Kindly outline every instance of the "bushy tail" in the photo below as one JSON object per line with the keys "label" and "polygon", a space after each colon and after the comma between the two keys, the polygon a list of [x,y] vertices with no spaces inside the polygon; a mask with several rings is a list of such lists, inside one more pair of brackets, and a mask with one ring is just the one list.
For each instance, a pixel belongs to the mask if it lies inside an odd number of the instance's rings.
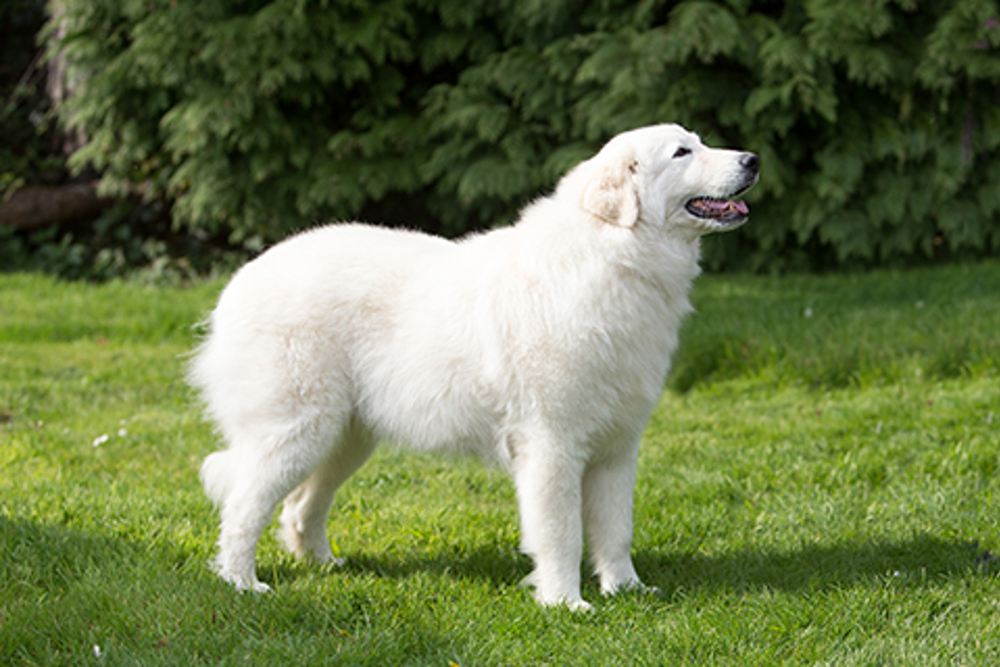
{"label": "bushy tail", "polygon": [[213,453],[206,458],[201,468],[200,477],[206,493],[213,502],[221,506],[231,491],[237,474],[235,462],[231,451],[226,450]]}

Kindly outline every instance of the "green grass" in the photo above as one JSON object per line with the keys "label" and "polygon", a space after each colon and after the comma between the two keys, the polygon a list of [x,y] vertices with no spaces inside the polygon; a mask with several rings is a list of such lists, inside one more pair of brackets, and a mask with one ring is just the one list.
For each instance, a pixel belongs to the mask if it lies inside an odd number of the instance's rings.
{"label": "green grass", "polygon": [[986,665],[1000,662],[1000,418],[1000,262],[972,266],[852,276],[763,278],[706,276],[699,281],[670,386],[645,433],[637,489],[635,560],[642,576],[662,593],[601,599],[592,581],[583,593],[597,608],[587,615],[537,607],[518,584],[531,566],[517,551],[515,494],[507,477],[474,461],[416,456],[385,448],[338,495],[329,527],[336,553],[349,561],[343,568],[309,566],[287,557],[269,532],[259,548],[259,575],[277,590],[270,596],[239,595],[208,571],[218,520],[196,481],[200,459],[218,445],[182,380],[184,355],[221,282],[184,289],[61,283],[36,275],[0,275],[0,664],[279,664],[584,665],[659,664]]}

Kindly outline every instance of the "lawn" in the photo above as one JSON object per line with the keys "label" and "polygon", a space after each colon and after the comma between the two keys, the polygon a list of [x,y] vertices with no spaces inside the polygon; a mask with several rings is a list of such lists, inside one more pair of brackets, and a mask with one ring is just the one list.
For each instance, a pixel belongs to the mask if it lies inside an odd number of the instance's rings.
{"label": "lawn", "polygon": [[853,275],[781,277],[705,276],[698,282],[674,372],[644,437],[637,488],[635,558],[640,574],[661,593],[601,598],[593,581],[583,591],[596,608],[590,614],[538,608],[519,583],[531,567],[518,551],[515,493],[506,476],[475,461],[411,455],[386,446],[339,492],[329,524],[334,549],[347,565],[316,567],[288,558],[269,531],[259,548],[259,575],[276,589],[268,596],[238,594],[209,572],[218,519],[196,480],[200,460],[218,445],[183,381],[184,357],[222,282],[158,289],[126,281],[95,285],[57,282],[41,275],[0,275],[0,664],[276,664],[581,665],[663,664],[1000,665],[1000,261],[974,265]]}

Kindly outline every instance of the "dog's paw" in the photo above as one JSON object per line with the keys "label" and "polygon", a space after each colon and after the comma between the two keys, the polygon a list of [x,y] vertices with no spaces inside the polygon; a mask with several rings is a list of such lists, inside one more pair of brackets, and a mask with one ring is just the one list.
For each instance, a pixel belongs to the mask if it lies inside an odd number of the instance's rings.
{"label": "dog's paw", "polygon": [[608,596],[623,594],[660,595],[660,589],[654,586],[647,586],[637,579],[619,583],[619,584],[612,587],[604,588],[602,591],[603,595]]}
{"label": "dog's paw", "polygon": [[646,585],[641,582],[635,582],[635,583],[619,588],[617,592],[620,593],[644,595],[656,596],[661,594],[661,590],[655,586],[650,586]]}
{"label": "dog's paw", "polygon": [[264,594],[272,592],[271,586],[259,581],[253,581],[247,586],[237,586],[237,590],[241,592],[248,592],[256,594]]}
{"label": "dog's paw", "polygon": [[574,613],[581,612],[589,612],[594,610],[593,606],[589,603],[580,598],[572,599],[564,597],[558,598],[554,600],[543,600],[536,595],[535,598],[539,605],[548,608],[564,608]]}
{"label": "dog's paw", "polygon": [[272,590],[270,586],[255,579],[247,580],[243,578],[222,576],[223,580],[232,585],[238,592],[242,593],[247,592],[255,594],[263,594],[270,593]]}
{"label": "dog's paw", "polygon": [[310,554],[310,560],[320,566],[338,568],[343,567],[347,562],[345,558],[335,557],[331,552],[323,555],[318,555],[314,553]]}
{"label": "dog's paw", "polygon": [[574,612],[584,612],[593,610],[593,606],[582,599],[577,592],[577,595],[564,594],[551,594],[547,595],[542,592],[542,588],[539,584],[539,576],[536,570],[523,579],[520,583],[520,587],[533,589],[533,597],[538,604],[543,607],[554,608],[563,607]]}
{"label": "dog's paw", "polygon": [[249,592],[257,594],[269,593],[272,589],[266,584],[257,580],[255,574],[251,571],[249,574],[245,573],[235,573],[227,570],[216,560],[210,564],[211,568],[216,572],[221,579],[230,584],[239,592]]}

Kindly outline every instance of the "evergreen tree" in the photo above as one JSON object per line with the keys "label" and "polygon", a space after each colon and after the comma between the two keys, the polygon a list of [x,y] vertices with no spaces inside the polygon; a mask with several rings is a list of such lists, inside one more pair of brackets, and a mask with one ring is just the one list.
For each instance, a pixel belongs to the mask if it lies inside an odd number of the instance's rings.
{"label": "evergreen tree", "polygon": [[90,138],[73,162],[103,170],[105,187],[173,200],[176,224],[229,234],[234,241],[265,244],[320,221],[360,217],[454,234],[512,220],[519,208],[617,131],[672,120],[698,131],[709,143],[755,150],[763,159],[762,181],[751,193],[752,224],[707,243],[707,259],[713,267],[773,270],[867,264],[947,253],[957,256],[982,254],[1000,249],[1000,14],[995,0],[852,0],[726,1],[432,0],[65,0],[68,32],[49,46],[68,55],[81,82],[64,115]]}

